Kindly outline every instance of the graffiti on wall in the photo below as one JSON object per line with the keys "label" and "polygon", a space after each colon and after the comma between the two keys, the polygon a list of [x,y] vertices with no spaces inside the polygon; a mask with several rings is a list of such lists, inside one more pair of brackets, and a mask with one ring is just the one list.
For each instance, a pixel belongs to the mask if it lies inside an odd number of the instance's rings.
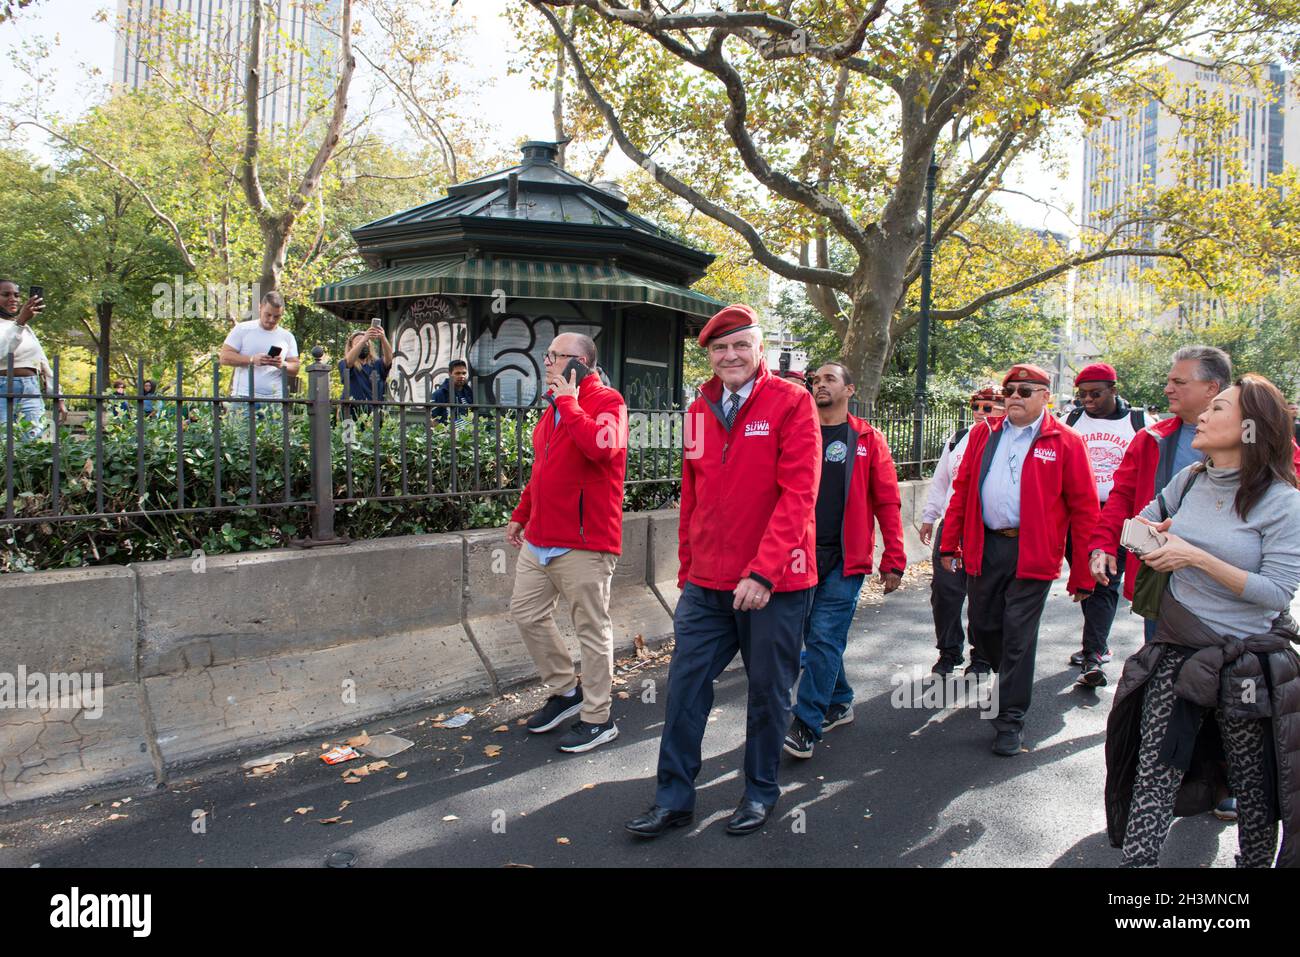
{"label": "graffiti on wall", "polygon": [[[480,402],[532,405],[544,391],[544,355],[554,337],[562,332],[584,333],[600,343],[601,326],[584,320],[576,311],[573,316],[505,314],[491,317],[482,333],[470,344],[467,323],[461,318],[454,304],[443,296],[430,296],[412,300],[400,319],[394,345],[394,364],[389,380],[391,392],[401,401],[424,402],[448,374],[448,365],[453,358],[464,358],[469,362]],[[540,308],[563,309],[563,304],[538,302]]]}
{"label": "graffiti on wall", "polygon": [[400,318],[394,340],[394,364],[389,376],[390,393],[399,401],[424,402],[448,372],[448,366],[452,358],[467,358],[469,332],[467,323],[460,317],[454,304],[443,296],[427,296],[412,300]]}

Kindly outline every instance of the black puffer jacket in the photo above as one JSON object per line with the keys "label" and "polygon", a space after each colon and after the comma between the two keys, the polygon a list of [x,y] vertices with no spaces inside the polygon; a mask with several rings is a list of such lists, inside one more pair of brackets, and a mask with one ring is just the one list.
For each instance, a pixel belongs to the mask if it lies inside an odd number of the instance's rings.
{"label": "black puffer jacket", "polygon": [[[1143,689],[1168,646],[1178,646],[1191,652],[1176,675],[1174,696],[1206,708],[1222,707],[1229,717],[1267,721],[1268,780],[1276,783],[1273,813],[1282,823],[1282,841],[1276,867],[1300,867],[1300,659],[1292,643],[1300,641],[1300,633],[1289,614],[1281,614],[1267,634],[1228,639],[1213,632],[1166,591],[1162,600],[1160,622],[1155,638],[1126,660],[1107,725],[1105,798],[1108,834],[1112,846],[1123,846],[1138,763]],[[1174,812],[1182,816],[1210,811],[1214,805],[1214,790],[1208,779],[1216,764],[1217,721],[1202,721],[1190,770],[1184,776]]]}

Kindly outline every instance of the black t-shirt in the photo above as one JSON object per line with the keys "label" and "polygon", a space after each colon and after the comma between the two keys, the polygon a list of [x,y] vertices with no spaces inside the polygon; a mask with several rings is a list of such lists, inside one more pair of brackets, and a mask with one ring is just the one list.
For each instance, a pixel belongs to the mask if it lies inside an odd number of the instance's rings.
{"label": "black t-shirt", "polygon": [[848,444],[849,430],[847,421],[836,426],[821,426],[823,459],[821,478],[815,512],[817,561],[820,580],[842,560],[842,531],[845,495],[846,463],[849,452]]}

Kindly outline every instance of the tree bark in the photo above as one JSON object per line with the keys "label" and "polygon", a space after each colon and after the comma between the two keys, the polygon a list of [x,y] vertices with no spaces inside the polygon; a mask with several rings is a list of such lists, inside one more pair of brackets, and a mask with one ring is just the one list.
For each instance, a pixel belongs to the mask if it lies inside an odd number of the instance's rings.
{"label": "tree bark", "polygon": [[[114,303],[110,301],[101,301],[96,306],[96,312],[99,323],[97,350],[98,359],[97,366],[107,377],[110,366],[111,332]],[[99,386],[103,392],[103,383],[98,383]]]}

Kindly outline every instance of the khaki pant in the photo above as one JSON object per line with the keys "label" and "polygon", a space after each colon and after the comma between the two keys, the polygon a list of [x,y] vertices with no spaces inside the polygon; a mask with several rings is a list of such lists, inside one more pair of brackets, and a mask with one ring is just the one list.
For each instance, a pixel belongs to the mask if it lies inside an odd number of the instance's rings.
{"label": "khaki pant", "polygon": [[527,542],[520,549],[510,613],[551,695],[566,693],[577,685],[573,661],[554,620],[554,610],[561,594],[569,604],[581,651],[583,698],[581,719],[599,725],[609,720],[613,669],[613,630],[608,611],[612,576],[617,560],[616,554],[574,549],[541,566]]}

